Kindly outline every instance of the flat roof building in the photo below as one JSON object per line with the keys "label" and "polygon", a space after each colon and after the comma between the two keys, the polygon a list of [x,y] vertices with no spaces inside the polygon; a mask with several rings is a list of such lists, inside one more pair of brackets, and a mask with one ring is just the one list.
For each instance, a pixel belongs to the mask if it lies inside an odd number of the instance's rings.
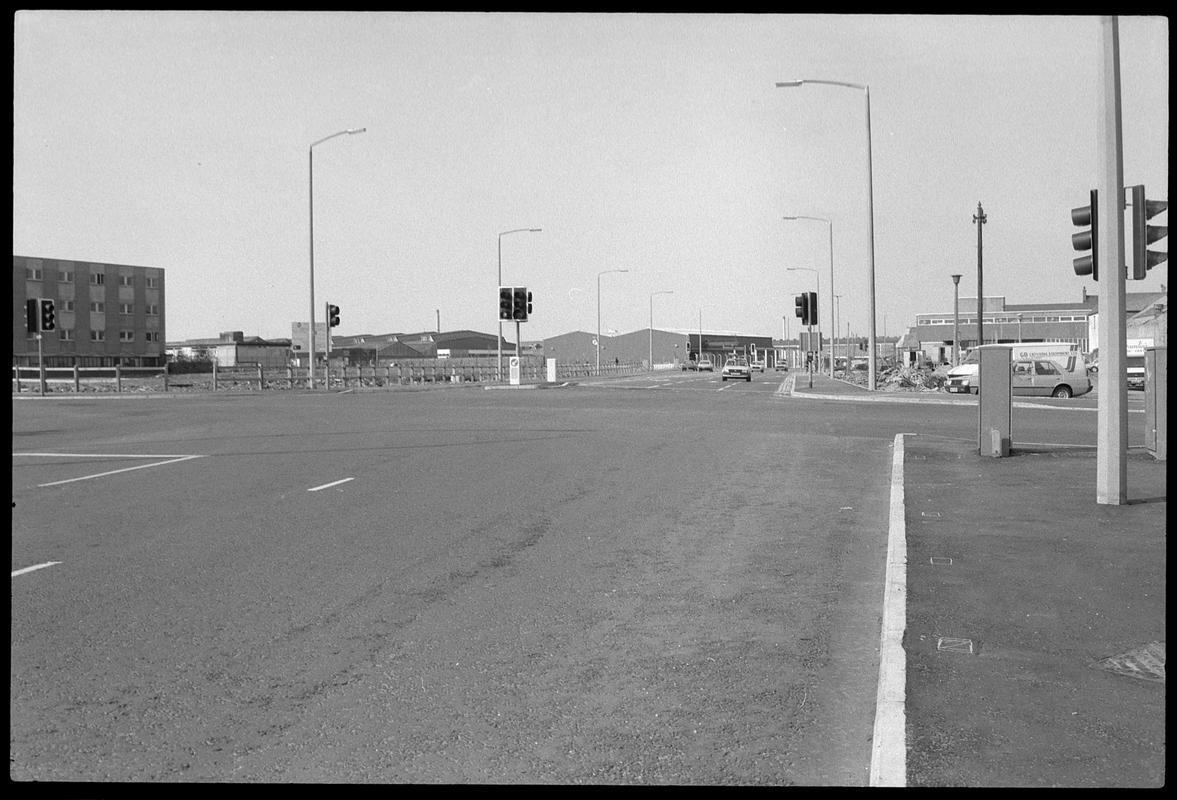
{"label": "flat roof building", "polygon": [[55,330],[41,334],[40,348],[47,366],[113,366],[117,363],[127,366],[162,367],[165,362],[165,272],[163,268],[68,260],[14,255],[13,306],[14,310],[13,347],[14,365],[36,365],[38,356],[38,334],[27,331],[26,299],[39,298],[53,300],[56,319]]}

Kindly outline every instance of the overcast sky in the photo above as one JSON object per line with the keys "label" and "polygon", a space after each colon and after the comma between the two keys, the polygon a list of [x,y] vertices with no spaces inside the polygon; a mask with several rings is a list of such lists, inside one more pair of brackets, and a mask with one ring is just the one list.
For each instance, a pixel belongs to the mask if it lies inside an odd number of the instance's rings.
{"label": "overcast sky", "polygon": [[[834,289],[853,332],[867,334],[869,299],[867,125],[863,91],[819,84],[781,90],[774,82],[806,78],[870,85],[878,335],[900,333],[921,312],[952,312],[952,273],[962,273],[960,297],[976,295],[978,201],[989,218],[983,229],[984,291],[1015,304],[1075,300],[1098,285],[1073,275],[1070,213],[1102,179],[1096,151],[1101,60],[1100,20],[1094,16],[874,16],[630,14],[25,11],[14,16],[13,252],[17,255],[165,268],[167,338],[172,341],[233,331],[282,338],[310,315],[309,144],[347,128],[367,128],[315,146],[313,204],[316,320],[327,300],[342,307],[341,335],[435,329],[496,331],[499,233],[518,228],[544,229],[502,237],[502,282],[532,289],[535,307],[524,340],[596,328],[599,278],[603,332],[647,328],[652,298],[655,327],[728,330],[757,335],[797,334],[792,297],[820,283],[822,327],[829,331],[830,233],[824,222],[781,220],[787,214],[832,220]],[[1124,183],[1146,185],[1150,199],[1168,199],[1169,23],[1163,16],[1120,19]],[[1168,282],[1167,262],[1127,291],[1155,291]]]}

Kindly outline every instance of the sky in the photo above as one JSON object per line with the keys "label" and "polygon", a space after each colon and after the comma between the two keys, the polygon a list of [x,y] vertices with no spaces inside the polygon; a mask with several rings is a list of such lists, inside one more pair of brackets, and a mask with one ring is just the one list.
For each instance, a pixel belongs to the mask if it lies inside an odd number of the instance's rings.
{"label": "sky", "polygon": [[[492,334],[498,328],[498,285],[527,286],[535,298],[524,341],[599,328],[606,334],[660,327],[795,337],[794,295],[819,289],[820,326],[829,332],[831,276],[841,330],[868,336],[873,212],[876,334],[900,335],[920,313],[952,313],[952,273],[961,273],[960,298],[976,297],[978,202],[986,215],[981,246],[984,294],[1020,304],[1077,300],[1098,285],[1073,273],[1070,212],[1100,183],[1101,23],[1097,16],[934,16],[430,12],[24,11],[14,14],[13,255],[164,268],[167,340],[213,337],[230,329],[266,338],[290,338],[292,322],[310,319],[312,240],[316,321],[328,301],[341,307],[340,335],[468,329]],[[1169,45],[1167,17],[1120,17],[1124,182],[1146,185],[1149,199],[1168,199]],[[1169,281],[1167,261],[1126,291],[1157,291]],[[778,89],[774,83],[797,78],[867,85],[862,89],[816,84]]]}

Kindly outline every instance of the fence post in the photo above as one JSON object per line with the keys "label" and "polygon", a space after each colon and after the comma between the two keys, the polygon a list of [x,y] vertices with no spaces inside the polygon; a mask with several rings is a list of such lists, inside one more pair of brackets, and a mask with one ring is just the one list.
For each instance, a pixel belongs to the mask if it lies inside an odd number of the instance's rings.
{"label": "fence post", "polygon": [[[163,389],[166,393],[169,389],[168,377],[169,373],[169,365],[165,358],[162,375],[163,379]],[[76,374],[76,360],[75,362],[75,376]]]}
{"label": "fence post", "polygon": [[121,393],[122,389],[121,380],[121,357],[116,357],[115,362],[116,390],[117,393]]}
{"label": "fence post", "polygon": [[80,372],[77,359],[77,355],[74,358],[73,370],[74,388],[75,393],[80,393]]}
{"label": "fence post", "polygon": [[257,368],[258,372],[259,390],[263,390],[265,386],[264,381],[264,374],[262,365],[259,363]]}
{"label": "fence post", "polygon": [[212,386],[214,393],[218,388],[218,378],[217,361],[214,359],[212,363],[213,370],[212,375]]}

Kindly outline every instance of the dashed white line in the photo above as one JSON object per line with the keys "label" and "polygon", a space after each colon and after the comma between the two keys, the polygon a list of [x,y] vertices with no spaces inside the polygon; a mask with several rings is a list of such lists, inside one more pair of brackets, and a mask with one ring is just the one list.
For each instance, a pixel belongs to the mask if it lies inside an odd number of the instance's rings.
{"label": "dashed white line", "polygon": [[52,561],[39,564],[12,571],[11,577],[13,577],[62,563],[57,561]]}
{"label": "dashed white line", "polygon": [[307,491],[314,492],[324,489],[329,488],[354,480],[353,476],[309,489]]}

